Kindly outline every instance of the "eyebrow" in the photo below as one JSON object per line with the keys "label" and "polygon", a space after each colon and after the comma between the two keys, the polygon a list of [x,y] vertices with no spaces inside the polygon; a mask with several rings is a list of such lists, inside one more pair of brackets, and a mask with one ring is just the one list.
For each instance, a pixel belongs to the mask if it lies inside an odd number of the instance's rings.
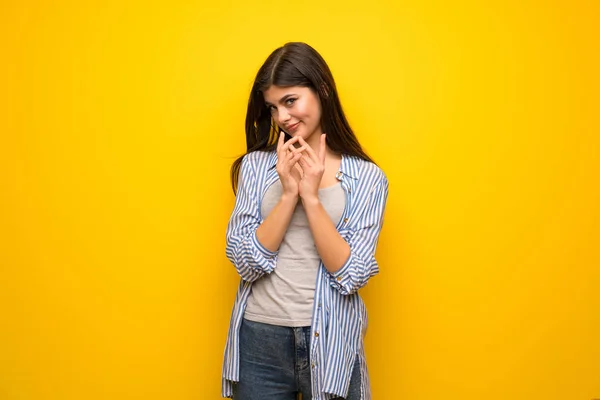
{"label": "eyebrow", "polygon": [[[284,102],[290,97],[297,96],[297,95],[293,93],[289,93],[282,97],[279,101],[280,104]],[[272,104],[266,101],[265,100],[265,104],[268,106],[271,106]]]}

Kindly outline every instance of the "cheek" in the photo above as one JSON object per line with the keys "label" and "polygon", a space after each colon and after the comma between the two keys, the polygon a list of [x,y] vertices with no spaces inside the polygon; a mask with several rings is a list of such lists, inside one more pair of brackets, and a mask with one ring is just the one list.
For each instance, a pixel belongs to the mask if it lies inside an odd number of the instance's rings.
{"label": "cheek", "polygon": [[311,120],[318,120],[320,115],[320,113],[319,108],[311,104],[302,104],[300,105],[299,105],[296,111],[298,116],[302,119]]}

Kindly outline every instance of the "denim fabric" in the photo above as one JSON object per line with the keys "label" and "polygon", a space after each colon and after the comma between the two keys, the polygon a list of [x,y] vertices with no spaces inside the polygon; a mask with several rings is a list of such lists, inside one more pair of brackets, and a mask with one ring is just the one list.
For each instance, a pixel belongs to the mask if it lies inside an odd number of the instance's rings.
{"label": "denim fabric", "polygon": [[[271,325],[243,319],[240,332],[240,380],[234,386],[234,400],[295,400],[298,393],[302,393],[302,400],[312,400],[311,386],[310,337],[310,327],[301,327],[295,328]],[[357,357],[354,365],[347,400],[360,400],[361,396],[360,383],[360,365]]]}

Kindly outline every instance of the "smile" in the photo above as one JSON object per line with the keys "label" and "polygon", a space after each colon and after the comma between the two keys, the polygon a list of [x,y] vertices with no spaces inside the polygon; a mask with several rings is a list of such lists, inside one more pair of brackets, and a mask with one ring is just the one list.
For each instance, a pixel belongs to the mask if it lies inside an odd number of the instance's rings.
{"label": "smile", "polygon": [[287,127],[286,130],[290,133],[294,132],[298,127],[299,126],[299,122],[297,123],[296,123]]}

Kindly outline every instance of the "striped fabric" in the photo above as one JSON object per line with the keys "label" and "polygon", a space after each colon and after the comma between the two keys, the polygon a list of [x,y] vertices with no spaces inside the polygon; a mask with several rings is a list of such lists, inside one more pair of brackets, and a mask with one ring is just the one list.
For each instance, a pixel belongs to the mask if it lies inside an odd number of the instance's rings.
{"label": "striped fabric", "polygon": [[[357,291],[366,284],[369,278],[380,272],[374,255],[382,223],[388,192],[388,182],[384,173],[374,164],[352,156],[342,156],[340,170],[337,175],[346,194],[346,205],[337,229],[340,234],[349,244],[351,251],[350,257],[336,273],[329,273],[321,262],[317,276],[311,328],[312,400],[328,400],[338,397],[347,397],[354,360],[357,355],[361,365],[361,400],[371,400],[369,377],[367,371],[363,339],[367,326],[367,314],[365,306]],[[226,255],[236,268],[241,278],[234,305],[225,349],[222,380],[222,397],[233,397],[233,384],[239,380],[239,332],[247,301],[253,282],[265,274],[271,273],[277,264],[277,252],[268,251],[257,239],[256,230],[263,221],[260,211],[260,203],[268,187],[279,179],[276,171],[277,153],[258,151],[246,155],[242,162],[235,206],[226,231]]]}

